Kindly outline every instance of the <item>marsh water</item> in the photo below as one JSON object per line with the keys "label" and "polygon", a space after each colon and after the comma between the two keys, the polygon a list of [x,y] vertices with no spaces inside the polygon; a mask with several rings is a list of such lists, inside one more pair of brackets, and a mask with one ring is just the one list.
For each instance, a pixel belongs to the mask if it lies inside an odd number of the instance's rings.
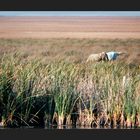
{"label": "marsh water", "polygon": [[135,126],[131,127],[117,126],[116,127],[106,126],[102,127],[104,126],[93,127],[89,126],[77,126],[79,125],[75,126],[71,125],[66,125],[58,126],[54,125],[54,126],[37,127],[31,126],[22,126],[17,128],[13,128],[5,127],[0,126],[0,129],[52,129],[50,130],[55,129],[140,129],[140,127],[133,127]]}

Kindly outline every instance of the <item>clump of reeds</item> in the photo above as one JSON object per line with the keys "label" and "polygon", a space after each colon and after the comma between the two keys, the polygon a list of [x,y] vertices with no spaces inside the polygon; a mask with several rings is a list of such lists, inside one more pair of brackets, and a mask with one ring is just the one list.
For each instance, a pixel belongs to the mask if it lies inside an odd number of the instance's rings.
{"label": "clump of reeds", "polygon": [[113,62],[115,63],[106,62],[90,64],[82,63],[75,63],[64,60],[55,60],[44,64],[39,60],[26,61],[21,59],[23,57],[17,54],[13,56],[3,56],[0,62],[0,97],[1,119],[5,126],[13,126],[17,127],[24,126],[50,126],[54,125],[60,126],[59,129],[63,125],[76,125],[88,127],[90,126],[103,127],[107,126],[110,127],[135,127],[140,126],[140,118],[139,120],[140,112],[140,96],[139,92],[140,86],[140,69],[136,66],[132,67],[127,64],[120,62]]}
{"label": "clump of reeds", "polygon": [[[13,56],[6,56],[1,60],[0,71],[1,69],[0,78],[1,84],[0,84],[1,106],[1,116],[4,126],[14,127],[34,125],[36,122],[36,126],[41,124],[38,124],[40,120],[39,116],[41,111],[45,109],[44,108],[48,107],[46,101],[49,97],[48,93],[44,85],[44,79],[41,79],[43,75],[40,74],[42,73],[38,73],[39,70],[41,66],[38,62],[38,61],[23,63],[21,64],[18,58],[14,60]],[[45,97],[40,100],[38,100],[42,97]],[[43,117],[44,113],[41,117]]]}

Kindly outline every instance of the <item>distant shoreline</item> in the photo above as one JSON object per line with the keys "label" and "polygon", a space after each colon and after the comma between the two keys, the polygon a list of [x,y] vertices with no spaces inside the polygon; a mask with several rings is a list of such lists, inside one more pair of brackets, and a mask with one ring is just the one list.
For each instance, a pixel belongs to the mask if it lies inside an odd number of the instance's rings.
{"label": "distant shoreline", "polygon": [[0,38],[124,38],[140,38],[140,17],[131,17],[125,16],[127,17],[116,16],[118,17],[112,16],[101,16],[73,16],[75,17],[69,16],[44,16],[46,17],[40,16],[36,16],[38,17],[32,16],[22,16],[24,17],[18,16],[14,16],[6,17],[8,16],[4,17],[0,17]]}

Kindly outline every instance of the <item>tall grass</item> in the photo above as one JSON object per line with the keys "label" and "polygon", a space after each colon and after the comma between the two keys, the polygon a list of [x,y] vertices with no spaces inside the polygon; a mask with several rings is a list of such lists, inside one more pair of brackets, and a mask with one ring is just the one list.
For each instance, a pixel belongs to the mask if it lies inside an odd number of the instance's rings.
{"label": "tall grass", "polygon": [[73,124],[73,121],[71,117],[75,108],[76,108],[75,115],[77,115],[76,124],[83,126],[108,126],[112,127],[121,126],[127,127],[138,126],[140,125],[140,95],[139,91],[140,87],[140,71],[139,67],[135,66],[131,66],[127,64],[121,62],[117,62],[109,63],[111,62],[93,63],[75,63],[64,60],[55,60],[44,64],[39,60],[31,60],[33,61],[22,60],[22,56],[18,55],[10,56],[4,55],[0,61],[0,86],[1,116],[4,126],[12,127],[29,126],[38,126],[53,125],[55,121],[57,125],[61,127],[63,125],[69,124]]}

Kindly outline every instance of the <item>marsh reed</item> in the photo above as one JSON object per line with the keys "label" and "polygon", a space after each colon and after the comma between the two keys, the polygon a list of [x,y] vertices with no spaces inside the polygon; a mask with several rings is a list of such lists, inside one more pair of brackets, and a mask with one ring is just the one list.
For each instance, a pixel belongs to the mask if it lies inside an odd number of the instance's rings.
{"label": "marsh reed", "polygon": [[[62,128],[66,126],[81,127],[88,128],[94,127],[98,128],[103,127],[116,128],[121,127],[125,128],[132,127],[140,127],[140,70],[139,51],[140,39],[1,39],[0,40],[0,124],[5,127],[44,127],[49,128],[53,127]],[[121,51],[127,50],[128,54],[126,57],[113,62],[89,63],[85,63],[88,56],[91,52],[97,53],[103,51],[109,51],[113,49]]]}
{"label": "marsh reed", "polygon": [[20,55],[16,54],[14,55],[4,55],[0,61],[0,99],[1,103],[0,105],[1,111],[0,113],[1,121],[5,127],[13,127],[32,126],[41,127],[57,125],[59,129],[64,125],[72,125],[88,127],[103,127],[107,126],[112,128],[117,127],[140,127],[140,70],[139,66],[132,66],[121,62],[117,62],[109,63],[111,62],[91,63],[74,63],[60,59],[44,64],[39,60],[35,59],[31,61],[23,61]]}

